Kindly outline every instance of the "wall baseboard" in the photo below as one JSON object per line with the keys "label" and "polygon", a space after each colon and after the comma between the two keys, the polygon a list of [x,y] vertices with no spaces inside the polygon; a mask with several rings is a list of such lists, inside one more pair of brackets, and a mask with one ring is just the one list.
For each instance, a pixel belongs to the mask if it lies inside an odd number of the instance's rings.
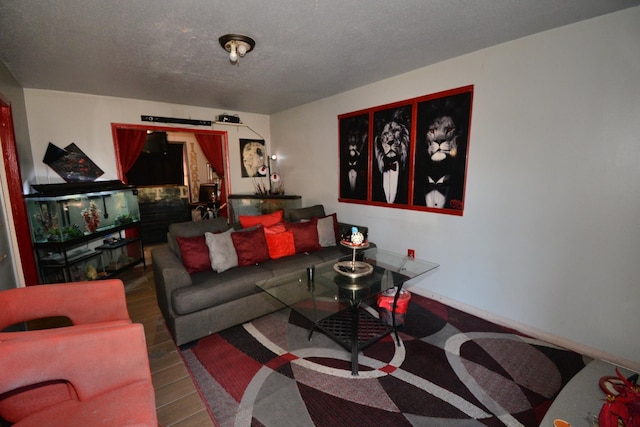
{"label": "wall baseboard", "polygon": [[557,336],[528,325],[517,322],[451,299],[442,295],[414,286],[410,291],[427,298],[433,299],[453,308],[457,309],[491,322],[520,332],[529,336],[592,358],[602,360],[608,363],[628,369],[634,372],[640,372],[640,363],[628,360],[614,355],[576,342],[562,337]]}

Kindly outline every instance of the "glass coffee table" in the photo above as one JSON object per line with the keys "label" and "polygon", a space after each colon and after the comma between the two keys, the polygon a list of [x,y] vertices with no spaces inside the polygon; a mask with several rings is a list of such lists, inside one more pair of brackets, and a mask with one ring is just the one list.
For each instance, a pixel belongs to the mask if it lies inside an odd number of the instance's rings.
{"label": "glass coffee table", "polygon": [[[256,283],[258,287],[310,321],[309,340],[316,329],[330,337],[351,353],[352,375],[358,375],[358,352],[393,331],[399,346],[400,342],[397,332],[395,310],[402,287],[406,281],[437,268],[438,264],[406,257],[376,248],[370,248],[357,252],[357,261],[370,264],[373,268],[372,272],[366,276],[352,277],[338,273],[334,267],[336,260],[313,266],[313,279],[309,280],[307,269]],[[380,320],[374,310],[367,310],[367,302],[374,302],[379,293],[397,286],[391,318],[392,326]],[[339,264],[350,261],[352,257],[347,255]]]}

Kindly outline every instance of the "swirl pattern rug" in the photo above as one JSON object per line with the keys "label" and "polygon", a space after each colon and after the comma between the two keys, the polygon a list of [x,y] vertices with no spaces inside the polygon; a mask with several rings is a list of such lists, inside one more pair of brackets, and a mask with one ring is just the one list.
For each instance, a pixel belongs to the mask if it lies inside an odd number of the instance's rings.
{"label": "swirl pattern rug", "polygon": [[359,376],[351,376],[350,353],[317,330],[308,341],[309,322],[292,311],[286,309],[200,340],[196,344],[180,349],[215,422],[221,426],[462,426],[538,426],[556,395],[589,360],[581,355],[526,336],[418,295],[413,294],[406,317],[406,322],[400,329],[401,346],[388,336],[368,347],[359,355]]}

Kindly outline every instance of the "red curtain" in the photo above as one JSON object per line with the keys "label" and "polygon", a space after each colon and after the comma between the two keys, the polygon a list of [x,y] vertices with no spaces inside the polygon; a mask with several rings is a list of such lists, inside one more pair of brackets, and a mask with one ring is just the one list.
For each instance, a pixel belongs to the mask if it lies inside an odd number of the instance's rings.
{"label": "red curtain", "polygon": [[126,173],[132,168],[139,156],[146,141],[146,136],[147,134],[145,130],[119,128],[116,130],[118,143],[116,156],[119,158],[119,163],[122,168],[122,179],[126,184]]}
{"label": "red curtain", "polygon": [[[223,141],[222,135],[201,134],[195,133],[196,139],[207,160],[212,166],[219,176],[223,178],[224,172]],[[220,201],[221,205],[225,204],[227,200],[225,186],[223,183],[220,189]],[[225,216],[227,212],[226,207],[220,211],[220,215]]]}

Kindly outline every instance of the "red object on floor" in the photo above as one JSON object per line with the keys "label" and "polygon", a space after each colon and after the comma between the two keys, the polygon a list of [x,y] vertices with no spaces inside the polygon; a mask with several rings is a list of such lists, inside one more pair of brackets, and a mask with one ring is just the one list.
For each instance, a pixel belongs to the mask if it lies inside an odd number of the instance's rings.
{"label": "red object on floor", "polygon": [[[393,304],[397,288],[393,288],[378,295],[377,301],[380,318],[388,324],[391,325],[393,324],[392,318]],[[403,289],[401,291],[396,304],[395,316],[396,326],[404,324],[407,311],[411,295],[409,291]]]}

